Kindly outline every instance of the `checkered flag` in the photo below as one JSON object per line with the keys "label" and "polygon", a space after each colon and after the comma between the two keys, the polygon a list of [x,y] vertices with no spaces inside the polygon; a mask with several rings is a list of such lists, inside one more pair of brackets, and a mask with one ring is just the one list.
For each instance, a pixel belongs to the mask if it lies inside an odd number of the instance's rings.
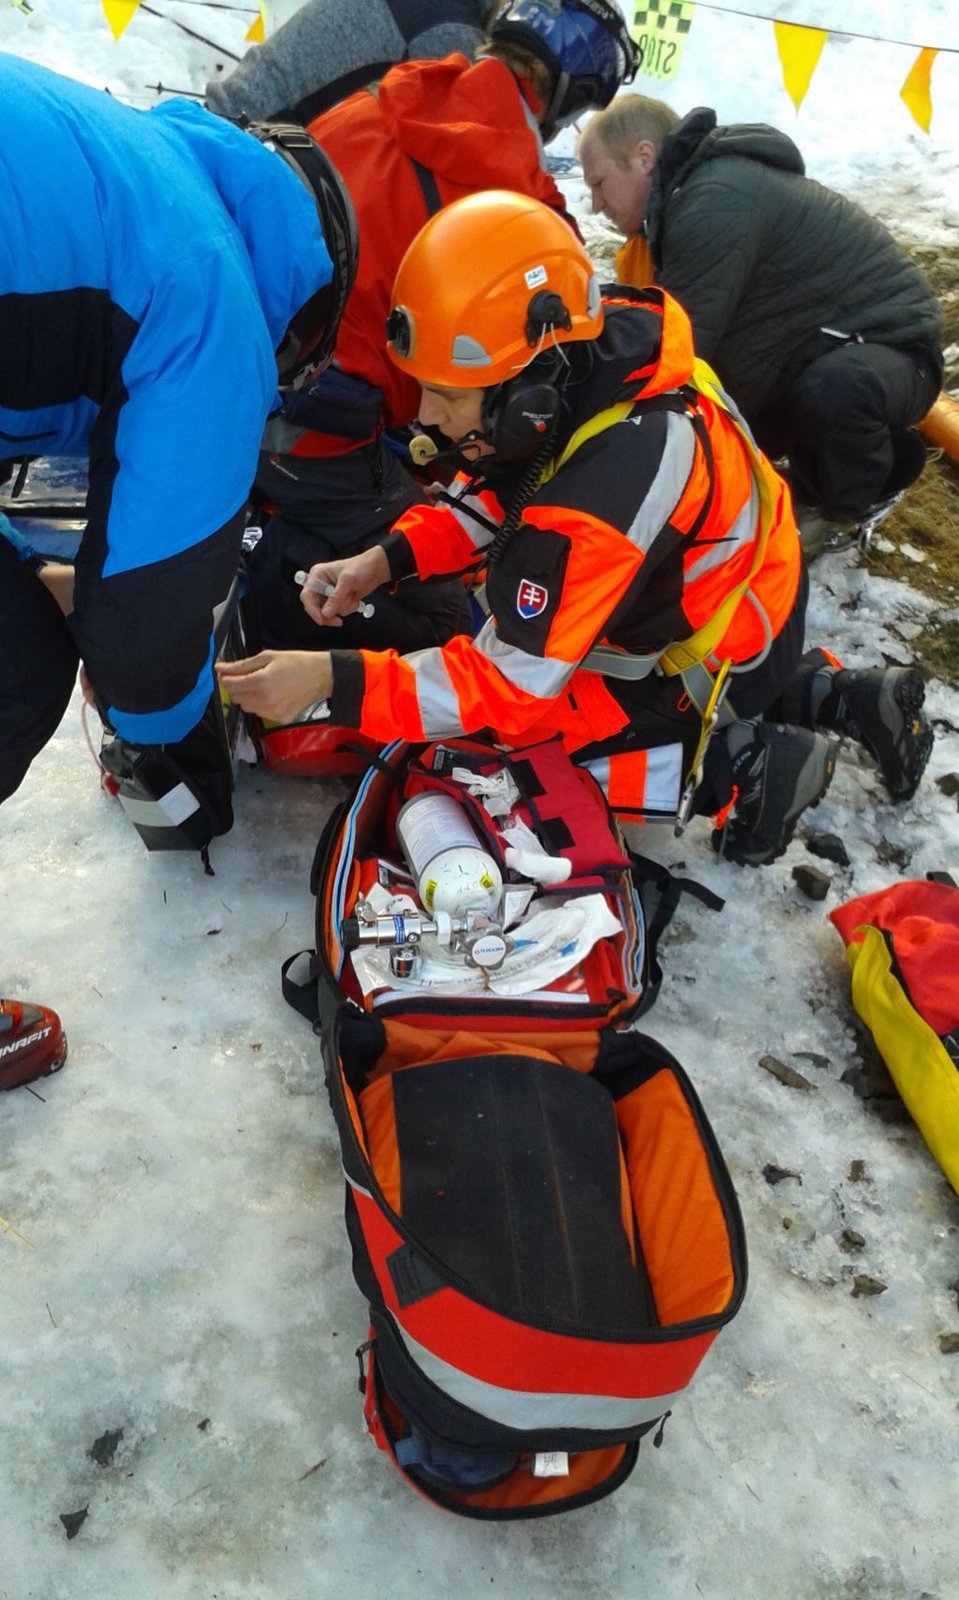
{"label": "checkered flag", "polygon": [[637,6],[634,16],[634,35],[654,29],[667,30],[678,35],[685,35],[690,31],[692,20],[692,6],[689,0],[646,0],[645,4]]}
{"label": "checkered flag", "polygon": [[646,76],[668,81],[676,77],[695,12],[695,0],[637,0],[631,32],[642,53],[641,72]]}

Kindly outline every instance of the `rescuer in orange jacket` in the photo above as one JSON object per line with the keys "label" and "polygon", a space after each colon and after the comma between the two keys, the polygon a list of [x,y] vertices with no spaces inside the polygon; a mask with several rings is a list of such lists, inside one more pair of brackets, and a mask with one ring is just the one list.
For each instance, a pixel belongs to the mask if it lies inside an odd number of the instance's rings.
{"label": "rescuer in orange jacket", "polygon": [[[719,837],[730,857],[755,865],[774,858],[787,846],[801,811],[821,798],[832,776],[837,746],[819,731],[758,720],[786,692],[798,718],[822,711],[846,674],[822,658],[799,672],[807,584],[788,492],[711,376],[694,364],[689,322],[678,303],[660,290],[623,292],[604,302],[586,252],[562,221],[538,201],[496,191],[466,198],[435,216],[415,239],[398,271],[388,332],[390,355],[421,387],[420,418],[453,441],[464,470],[436,505],[411,508],[381,545],[349,560],[319,565],[310,576],[334,592],[304,594],[304,606],[321,624],[332,625],[377,585],[485,569],[488,618],[480,633],[404,658],[394,652],[266,653],[220,668],[221,682],[244,708],[286,721],[311,708],[375,737],[421,740],[489,730],[500,743],[528,742],[560,733],[574,757],[597,774],[618,814],[673,819],[691,791],[693,811],[716,813],[736,804]],[[883,735],[885,755],[899,741],[909,708]],[[869,690],[880,723],[878,681]],[[719,730],[702,751],[715,712]]]}
{"label": "rescuer in orange jacket", "polygon": [[[417,383],[388,359],[383,333],[397,268],[408,245],[433,212],[468,193],[505,186],[543,201],[565,215],[565,200],[546,168],[543,145],[570,117],[607,102],[635,68],[636,52],[619,12],[605,0],[518,0],[493,24],[489,53],[472,64],[460,53],[438,61],[409,60],[391,69],[375,88],[352,95],[317,118],[309,129],[345,179],[357,213],[360,255],[357,279],[341,326],[334,368],[314,388],[287,393],[283,410],[267,427],[256,483],[257,493],[276,513],[249,561],[252,590],[265,643],[318,647],[323,640],[300,606],[292,575],[318,561],[344,556],[382,537],[397,517],[424,495],[381,434],[412,423],[420,397]],[[449,582],[431,585],[428,594],[377,595],[372,619],[351,619],[347,626],[351,644],[407,650],[446,640],[461,625],[462,587]]]}

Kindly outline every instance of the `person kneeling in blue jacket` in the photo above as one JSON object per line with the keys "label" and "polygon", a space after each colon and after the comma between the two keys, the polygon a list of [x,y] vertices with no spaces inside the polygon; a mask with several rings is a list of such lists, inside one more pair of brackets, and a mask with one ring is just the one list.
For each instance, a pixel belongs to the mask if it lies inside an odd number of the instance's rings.
{"label": "person kneeling in blue jacket", "polygon": [[40,455],[88,457],[87,519],[73,573],[38,575],[39,559],[0,537],[0,803],[14,792],[63,717],[81,660],[103,719],[124,742],[190,751],[213,691],[212,616],[237,572],[245,510],[266,417],[278,402],[277,384],[328,363],[357,262],[352,204],[331,162],[302,129],[264,125],[241,131],[194,104],[174,99],[146,113],[19,58],[0,55],[0,128],[6,126],[0,180],[0,461]]}

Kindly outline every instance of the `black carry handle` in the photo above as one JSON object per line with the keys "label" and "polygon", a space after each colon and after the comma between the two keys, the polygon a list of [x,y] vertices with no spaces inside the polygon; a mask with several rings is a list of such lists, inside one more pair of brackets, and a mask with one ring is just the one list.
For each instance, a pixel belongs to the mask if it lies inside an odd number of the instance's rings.
{"label": "black carry handle", "polygon": [[[344,1001],[331,975],[312,949],[304,949],[294,953],[281,965],[281,986],[284,1000],[311,1024],[315,1034],[321,1034],[325,1025]],[[291,973],[294,963],[304,956],[310,958],[307,973],[303,978],[294,978]]]}

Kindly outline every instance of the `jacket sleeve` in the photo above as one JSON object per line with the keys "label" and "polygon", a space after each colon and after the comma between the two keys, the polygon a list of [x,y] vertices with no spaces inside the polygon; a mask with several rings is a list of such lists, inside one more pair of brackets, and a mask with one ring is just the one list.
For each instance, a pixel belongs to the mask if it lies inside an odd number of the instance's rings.
{"label": "jacket sleeve", "polygon": [[370,79],[380,75],[388,65],[404,59],[408,45],[386,0],[368,0],[361,15],[339,11],[326,0],[309,0],[275,32],[248,53],[226,78],[206,84],[206,104],[222,117],[237,118],[244,114],[254,120],[274,117],[281,112],[291,113],[300,101],[345,79],[347,95],[360,86],[364,69]]}
{"label": "jacket sleeve", "polygon": [[[587,442],[527,506],[516,534],[487,575],[487,594],[492,614],[474,641],[460,636],[446,645],[403,658],[393,653],[333,653],[332,719],[386,740],[400,736],[413,741],[489,729],[507,741],[523,737],[533,725],[559,730],[568,714],[567,686],[589,649],[608,635],[624,603],[642,610],[646,577],[676,545],[667,520],[687,477],[692,432],[685,420],[658,413],[644,418],[639,429],[626,420]],[[677,448],[667,444],[676,432],[686,442]],[[667,447],[671,466],[662,472]]]}
{"label": "jacket sleeve", "polygon": [[413,506],[396,521],[384,545],[393,581],[416,577],[423,581],[435,577],[456,576],[476,569],[483,563],[482,549],[492,541],[502,521],[502,509],[492,492],[477,490],[472,481],[460,476],[433,504]]}
{"label": "jacket sleeve", "polygon": [[743,294],[757,263],[760,195],[713,171],[705,173],[698,185],[692,182],[668,202],[662,231],[661,262],[655,281],[678,299],[691,319],[697,356],[710,361],[735,316]]}
{"label": "jacket sleeve", "polygon": [[104,579],[81,559],[77,567],[73,629],[88,676],[112,728],[131,743],[153,745],[179,742],[200,721],[214,691],[214,610],[226,599],[238,566],[244,518],[241,511],[207,540],[153,568],[136,570]]}
{"label": "jacket sleeve", "polygon": [[491,728],[503,739],[517,739],[553,714],[583,656],[604,633],[606,624],[632,583],[643,558],[617,531],[577,511],[539,508],[520,530],[520,563],[496,578],[508,614],[502,622],[490,617],[475,640],[459,636],[446,645],[402,658],[395,653],[333,653],[334,681],[331,712],[332,720],[360,728],[375,737],[420,740]]}

